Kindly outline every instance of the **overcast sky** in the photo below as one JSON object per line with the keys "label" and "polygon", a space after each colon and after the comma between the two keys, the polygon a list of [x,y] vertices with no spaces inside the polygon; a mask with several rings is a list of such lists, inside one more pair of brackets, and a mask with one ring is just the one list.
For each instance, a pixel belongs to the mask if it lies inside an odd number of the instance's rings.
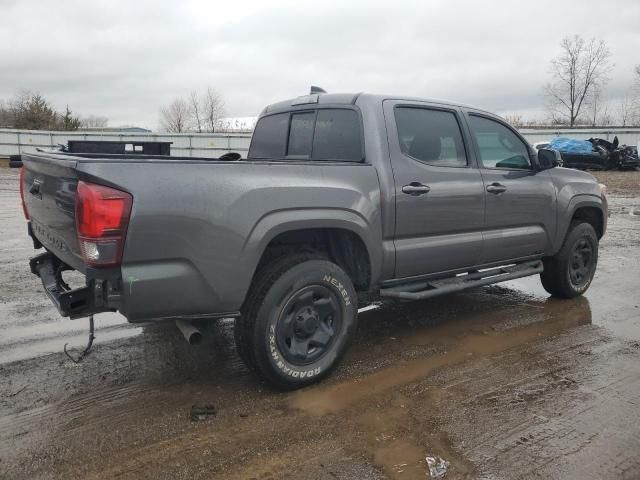
{"label": "overcast sky", "polygon": [[6,99],[23,89],[39,92],[62,110],[67,102],[74,113],[108,116],[110,125],[134,124],[156,129],[159,108],[176,97],[211,86],[224,95],[229,116],[254,116],[268,103],[304,94],[312,83],[332,92],[394,93],[462,101],[503,114],[520,113],[528,117],[544,117],[542,86],[548,81],[549,59],[558,54],[561,37],[574,34],[606,40],[615,64],[604,94],[612,100],[612,110],[633,84],[633,65],[640,63],[640,0],[470,1],[312,1],[281,1],[247,0],[219,2],[205,0],[175,1],[0,0],[0,99]]}

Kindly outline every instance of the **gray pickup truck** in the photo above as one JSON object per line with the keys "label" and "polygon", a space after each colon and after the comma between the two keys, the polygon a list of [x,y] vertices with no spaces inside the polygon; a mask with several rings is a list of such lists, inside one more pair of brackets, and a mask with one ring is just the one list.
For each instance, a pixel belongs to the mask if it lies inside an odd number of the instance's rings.
{"label": "gray pickup truck", "polygon": [[[558,167],[556,151],[534,151],[516,130],[492,113],[456,104],[423,99],[365,94],[313,94],[267,106],[259,117],[246,160],[230,155],[217,159],[135,155],[73,154],[52,150],[23,155],[20,185],[25,214],[35,247],[47,250],[31,260],[31,271],[40,277],[46,292],[63,316],[79,318],[106,311],[120,311],[131,323],[171,319],[192,324],[196,320],[234,317],[237,349],[245,364],[271,383],[283,388],[303,387],[320,379],[333,369],[354,335],[359,301],[373,295],[387,299],[414,300],[539,273],[544,287],[552,295],[569,298],[586,292],[596,269],[599,239],[604,235],[608,216],[605,188],[588,173]],[[63,279],[63,271],[72,269],[85,274],[86,287],[71,289]]]}

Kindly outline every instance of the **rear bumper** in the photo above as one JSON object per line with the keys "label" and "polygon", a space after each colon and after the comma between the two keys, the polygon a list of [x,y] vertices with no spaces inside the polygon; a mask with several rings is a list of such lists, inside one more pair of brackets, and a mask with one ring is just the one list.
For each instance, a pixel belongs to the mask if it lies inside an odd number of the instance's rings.
{"label": "rear bumper", "polygon": [[30,266],[31,272],[40,278],[47,295],[61,315],[72,319],[85,317],[97,313],[117,310],[120,302],[120,295],[117,289],[114,289],[111,280],[88,279],[86,287],[71,289],[62,279],[61,272],[70,268],[50,252],[46,252],[30,259]]}
{"label": "rear bumper", "polygon": [[[74,270],[49,251],[30,259],[30,271],[40,278],[46,294],[62,316],[72,319],[81,318],[102,312],[119,311],[131,322],[165,320],[239,317],[240,311],[194,311],[193,303],[208,298],[192,285],[187,285],[187,291],[180,290],[179,283],[172,276],[162,277],[158,280],[142,280],[137,277],[129,276],[128,295],[124,295],[121,276],[113,277],[113,270],[103,272],[111,274],[106,278],[96,277],[98,269],[92,269],[85,273],[86,287],[72,289],[62,280],[61,271]],[[195,293],[193,298],[187,297],[188,291]],[[163,290],[163,285],[172,286]],[[133,289],[137,292],[134,298]]]}

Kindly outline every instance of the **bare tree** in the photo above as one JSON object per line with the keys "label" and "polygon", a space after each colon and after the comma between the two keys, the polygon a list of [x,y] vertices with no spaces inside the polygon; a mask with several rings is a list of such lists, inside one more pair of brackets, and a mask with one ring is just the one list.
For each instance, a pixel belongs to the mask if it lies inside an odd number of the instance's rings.
{"label": "bare tree", "polygon": [[561,45],[562,53],[551,61],[551,72],[553,79],[545,88],[545,93],[549,101],[549,105],[554,122],[563,120],[571,126],[575,125],[583,107],[597,88],[605,84],[607,80],[606,73],[611,54],[604,41],[593,39],[587,42],[579,35],[563,38]]}
{"label": "bare tree", "polygon": [[206,132],[214,132],[218,129],[219,121],[224,115],[225,111],[224,106],[225,106],[223,97],[214,89],[210,87],[201,95],[196,91],[191,91],[186,98],[177,98],[167,107],[160,109],[160,120],[161,128],[169,132],[175,132],[195,131],[199,133]]}
{"label": "bare tree", "polygon": [[13,117],[12,113],[9,108],[4,102],[0,100],[0,128],[11,128],[13,125]]}
{"label": "bare tree", "polygon": [[601,120],[604,118],[610,118],[608,114],[608,105],[602,101],[602,89],[598,85],[593,88],[592,92],[589,97],[588,102],[589,106],[591,106],[591,116],[590,123],[592,127],[599,125],[604,125]]}
{"label": "bare tree", "polygon": [[81,128],[102,128],[108,126],[108,118],[104,116],[90,115],[81,119]]}
{"label": "bare tree", "polygon": [[161,108],[160,113],[160,120],[161,128],[166,131],[172,133],[181,133],[186,131],[188,127],[189,117],[189,106],[185,100],[181,98],[174,99],[169,106]]}
{"label": "bare tree", "polygon": [[505,120],[511,125],[516,128],[520,128],[524,126],[525,123],[521,114],[509,114],[505,116]]}
{"label": "bare tree", "polygon": [[202,133],[203,124],[201,100],[197,92],[195,91],[191,91],[188,98],[189,107],[190,111],[190,115],[193,127],[198,133]]}
{"label": "bare tree", "polygon": [[624,126],[628,126],[633,119],[634,109],[634,104],[633,100],[629,95],[625,95],[620,102],[619,111],[620,125],[624,127]]}
{"label": "bare tree", "polygon": [[225,110],[225,104],[223,98],[213,88],[209,87],[203,97],[203,111],[204,127],[207,132],[215,132],[219,120],[224,116]]}
{"label": "bare tree", "polygon": [[640,125],[640,64],[634,66],[635,79],[634,84],[631,89],[630,94],[630,98],[625,97],[623,104],[628,98],[629,123],[633,125]]}

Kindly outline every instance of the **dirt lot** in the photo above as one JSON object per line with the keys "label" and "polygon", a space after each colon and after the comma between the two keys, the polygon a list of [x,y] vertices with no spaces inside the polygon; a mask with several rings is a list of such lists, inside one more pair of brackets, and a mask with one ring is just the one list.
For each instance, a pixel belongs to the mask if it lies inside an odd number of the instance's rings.
{"label": "dirt lot", "polygon": [[[27,259],[32,254],[18,200],[16,172],[0,168],[0,223],[2,227],[0,306],[0,479],[96,478],[208,479],[428,479],[425,455],[439,455],[450,462],[447,478],[523,478],[640,479],[640,215],[640,172],[598,174],[600,180],[610,184],[611,215],[596,277],[586,297],[566,302],[549,298],[534,277],[413,304],[388,304],[361,314],[358,339],[336,374],[318,386],[294,393],[279,393],[263,385],[247,372],[235,354],[230,321],[213,324],[205,344],[189,348],[173,324],[129,325],[119,315],[97,315],[97,340],[93,353],[78,366],[62,355],[64,342],[80,347],[85,340],[86,322],[61,319],[45,297],[37,279],[27,273]],[[214,404],[218,414],[200,422],[191,421],[188,414],[193,404]]]}
{"label": "dirt lot", "polygon": [[600,172],[591,172],[599,181],[607,186],[609,193],[622,196],[640,196],[640,172],[638,171],[631,172],[617,171],[602,171]]}

